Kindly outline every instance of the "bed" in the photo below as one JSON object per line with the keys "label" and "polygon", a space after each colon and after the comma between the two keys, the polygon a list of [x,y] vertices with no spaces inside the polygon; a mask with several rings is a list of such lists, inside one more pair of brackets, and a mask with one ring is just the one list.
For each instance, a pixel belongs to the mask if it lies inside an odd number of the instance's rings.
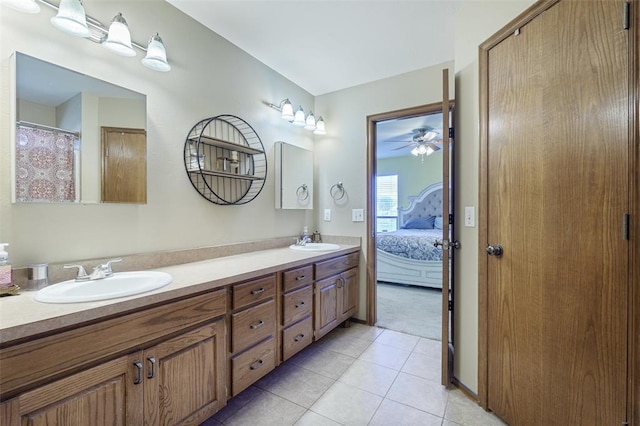
{"label": "bed", "polygon": [[442,247],[434,247],[435,239],[442,239],[442,205],[443,197],[442,190],[443,184],[439,182],[428,186],[416,196],[409,197],[410,204],[407,208],[398,210],[398,216],[400,227],[397,231],[377,233],[376,238],[377,261],[376,265],[378,281],[436,288],[442,288]]}

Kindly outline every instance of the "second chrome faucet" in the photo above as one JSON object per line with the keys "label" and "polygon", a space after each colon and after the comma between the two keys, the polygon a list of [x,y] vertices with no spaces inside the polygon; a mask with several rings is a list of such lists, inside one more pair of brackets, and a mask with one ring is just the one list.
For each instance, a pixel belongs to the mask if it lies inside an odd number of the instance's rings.
{"label": "second chrome faucet", "polygon": [[120,258],[110,260],[104,264],[99,265],[94,268],[91,274],[87,274],[83,266],[78,264],[67,264],[62,267],[64,268],[77,268],[78,270],[77,275],[74,281],[82,281],[97,280],[107,278],[113,275],[111,264],[123,260]]}

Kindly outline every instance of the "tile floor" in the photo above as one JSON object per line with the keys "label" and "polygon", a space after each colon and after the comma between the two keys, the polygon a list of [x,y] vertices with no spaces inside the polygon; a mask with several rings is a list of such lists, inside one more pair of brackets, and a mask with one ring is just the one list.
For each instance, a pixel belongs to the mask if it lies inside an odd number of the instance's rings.
{"label": "tile floor", "polygon": [[239,425],[261,426],[265,425],[284,426],[365,425],[450,426],[465,425],[480,426],[505,425],[498,418],[486,412],[457,389],[447,390],[440,385],[440,342],[394,331],[353,323],[350,328],[339,327],[319,341],[309,346],[239,395],[229,401],[226,407],[203,423],[202,426]]}

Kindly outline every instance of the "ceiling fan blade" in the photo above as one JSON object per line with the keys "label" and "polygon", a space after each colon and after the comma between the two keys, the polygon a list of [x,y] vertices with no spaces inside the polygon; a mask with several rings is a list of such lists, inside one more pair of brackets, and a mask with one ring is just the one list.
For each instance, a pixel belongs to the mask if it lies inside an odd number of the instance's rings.
{"label": "ceiling fan blade", "polygon": [[416,144],[412,143],[411,143],[407,144],[407,145],[395,148],[392,150],[399,150],[404,149],[408,147],[414,146]]}
{"label": "ceiling fan blade", "polygon": [[432,151],[437,151],[441,149],[441,148],[434,143],[430,142],[429,142],[426,144],[434,150]]}
{"label": "ceiling fan blade", "polygon": [[392,143],[415,143],[411,140],[385,140],[381,142],[385,143],[389,142]]}

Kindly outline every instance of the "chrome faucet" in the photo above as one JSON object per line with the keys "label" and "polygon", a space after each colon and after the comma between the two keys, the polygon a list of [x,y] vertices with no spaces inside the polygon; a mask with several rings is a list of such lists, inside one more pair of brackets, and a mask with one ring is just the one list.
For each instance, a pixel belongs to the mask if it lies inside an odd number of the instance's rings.
{"label": "chrome faucet", "polygon": [[113,275],[113,272],[111,268],[111,264],[123,260],[120,258],[110,260],[106,263],[95,267],[90,275],[86,273],[86,271],[82,265],[74,264],[68,264],[63,266],[64,269],[71,268],[78,268],[77,276],[74,281],[79,282],[93,280],[97,280],[107,278]]}
{"label": "chrome faucet", "polygon": [[309,242],[311,242],[311,240],[308,236],[304,236],[301,238],[296,238],[296,245],[299,246],[304,246]]}

